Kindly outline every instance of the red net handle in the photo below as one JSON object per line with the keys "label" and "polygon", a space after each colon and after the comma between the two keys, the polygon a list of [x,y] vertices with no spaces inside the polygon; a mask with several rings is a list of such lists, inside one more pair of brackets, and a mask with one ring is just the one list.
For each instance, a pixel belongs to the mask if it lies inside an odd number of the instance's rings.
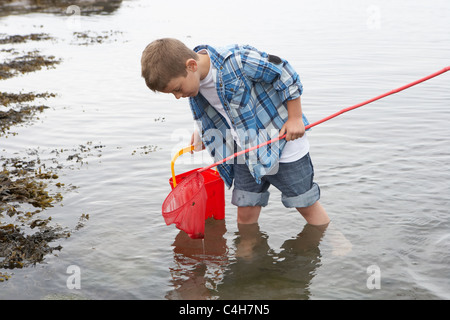
{"label": "red net handle", "polygon": [[[450,66],[448,66],[434,73],[410,83],[380,95],[373,98],[352,106],[341,110],[331,115],[313,123],[306,126],[305,130],[336,117],[344,113],[360,107],[385,97],[399,92],[418,84],[425,81],[435,77],[450,70]],[[217,162],[203,168],[198,171],[201,172],[223,163],[235,157],[246,153],[271,143],[279,140],[285,138],[286,134],[267,141],[258,145],[236,153],[225,158]]]}

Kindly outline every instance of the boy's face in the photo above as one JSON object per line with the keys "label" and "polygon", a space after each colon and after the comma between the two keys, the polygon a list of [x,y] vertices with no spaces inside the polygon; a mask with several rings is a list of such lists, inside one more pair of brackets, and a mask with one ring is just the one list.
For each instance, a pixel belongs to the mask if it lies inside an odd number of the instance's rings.
{"label": "boy's face", "polygon": [[196,60],[190,59],[186,62],[187,68],[187,77],[182,76],[174,78],[170,81],[166,87],[162,92],[165,93],[172,93],[177,99],[196,96],[198,93],[200,85],[200,76],[198,70],[198,66]]}

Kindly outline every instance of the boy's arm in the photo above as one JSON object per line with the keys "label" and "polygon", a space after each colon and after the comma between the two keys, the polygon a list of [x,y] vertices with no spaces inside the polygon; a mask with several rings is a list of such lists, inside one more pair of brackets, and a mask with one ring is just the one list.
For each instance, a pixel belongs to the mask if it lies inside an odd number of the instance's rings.
{"label": "boy's arm", "polygon": [[280,137],[286,133],[286,141],[294,140],[303,136],[305,132],[305,128],[302,116],[301,102],[300,98],[303,88],[298,75],[292,67],[287,61],[275,56],[271,56],[252,47],[248,46],[241,53],[241,58],[244,74],[250,79],[255,82],[262,82],[271,83],[280,96],[281,101],[286,101],[288,112],[288,119],[280,130]]}
{"label": "boy's arm", "polygon": [[288,115],[288,119],[283,126],[280,131],[279,136],[286,134],[286,141],[294,140],[303,136],[305,132],[305,127],[302,118],[302,113],[301,102],[300,97],[292,100],[288,100],[287,103]]}
{"label": "boy's arm", "polygon": [[249,46],[244,46],[244,49],[240,51],[240,58],[243,68],[244,75],[254,82],[260,82],[271,83],[276,91],[277,91],[282,101],[292,100],[301,96],[303,88],[297,73],[289,63],[289,62],[276,56],[272,56],[266,53]]}

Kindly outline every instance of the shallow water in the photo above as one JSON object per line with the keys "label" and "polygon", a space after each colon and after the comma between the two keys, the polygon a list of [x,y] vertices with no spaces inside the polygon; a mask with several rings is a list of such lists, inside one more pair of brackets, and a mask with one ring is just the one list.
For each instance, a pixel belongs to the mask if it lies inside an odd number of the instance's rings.
{"label": "shallow water", "polygon": [[[64,192],[63,202],[41,213],[63,227],[74,228],[81,214],[90,214],[84,227],[58,243],[63,248],[34,267],[1,271],[13,275],[0,284],[1,299],[288,299],[450,299],[450,243],[449,229],[450,183],[450,72],[414,87],[321,124],[308,133],[317,182],[321,187],[321,201],[333,221],[325,231],[311,227],[294,211],[283,208],[278,190],[272,188],[269,206],[263,209],[258,227],[237,230],[236,209],[230,203],[231,190],[226,190],[226,221],[207,220],[204,248],[200,240],[191,240],[172,226],[166,226],[161,215],[161,204],[169,192],[170,160],[174,153],[188,144],[193,126],[187,100],[150,92],[140,77],[140,54],[150,40],[166,36],[176,37],[192,47],[202,43],[217,45],[245,43],[288,59],[300,74],[304,86],[303,109],[310,121],[315,121],[339,110],[403,85],[450,65],[450,5],[448,1],[434,1],[432,6],[424,1],[301,1],[278,4],[262,0],[254,9],[250,2],[232,1],[225,6],[209,2],[199,4],[200,11],[187,15],[182,1],[158,2],[136,0],[123,2],[120,8],[112,14],[68,17],[37,13],[0,17],[0,33],[11,34],[48,33],[55,39],[14,45],[18,50],[39,49],[41,53],[63,59],[55,68],[22,75],[0,82],[2,92],[52,92],[59,95],[44,102],[50,107],[34,123],[13,128],[16,134],[0,137],[0,151],[4,157],[29,157],[33,153],[50,166],[55,157],[64,166],[59,171],[59,181],[77,188]],[[183,172],[204,165],[210,158],[201,154],[183,156],[177,160],[176,171]],[[110,35],[104,42],[85,45],[72,34],[79,31]],[[70,152],[56,154],[54,150],[75,150],[81,145],[92,146],[80,162],[66,160]],[[81,273],[81,289],[69,289],[67,267],[77,265]]]}

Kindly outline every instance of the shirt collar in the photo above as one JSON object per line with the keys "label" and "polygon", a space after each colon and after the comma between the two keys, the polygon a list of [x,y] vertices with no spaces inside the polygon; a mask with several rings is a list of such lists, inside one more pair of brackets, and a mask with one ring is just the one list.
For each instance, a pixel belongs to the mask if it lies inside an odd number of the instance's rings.
{"label": "shirt collar", "polygon": [[227,48],[225,48],[219,51],[212,47],[208,45],[200,45],[192,49],[196,52],[197,52],[203,49],[207,50],[213,64],[216,69],[219,69],[226,59],[228,57],[232,54],[231,50]]}

